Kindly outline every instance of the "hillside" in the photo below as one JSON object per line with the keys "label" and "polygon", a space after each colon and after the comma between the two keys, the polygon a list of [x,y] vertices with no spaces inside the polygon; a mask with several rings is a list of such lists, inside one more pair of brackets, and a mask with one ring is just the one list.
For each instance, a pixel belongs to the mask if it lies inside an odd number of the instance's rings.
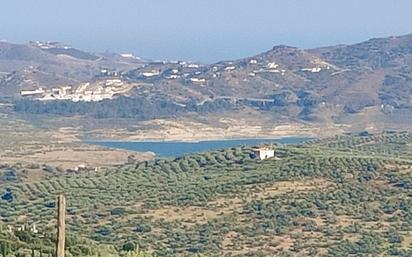
{"label": "hillside", "polygon": [[[276,146],[276,158],[258,162],[250,157],[251,148],[241,147],[189,155],[173,159],[163,159],[119,166],[100,171],[61,175],[18,182],[0,182],[0,191],[11,193],[12,199],[3,197],[1,201],[0,217],[4,224],[36,224],[42,229],[50,227],[55,211],[54,199],[57,194],[66,193],[68,202],[68,220],[70,233],[89,238],[101,244],[114,244],[120,248],[127,242],[134,242],[144,249],[155,252],[159,256],[195,256],[201,254],[213,256],[350,256],[355,254],[362,256],[410,256],[412,239],[411,228],[411,197],[412,137],[410,133],[388,133],[372,135],[367,133],[355,135],[343,135],[311,142],[302,145]],[[26,168],[26,173],[31,173],[30,168]]]}
{"label": "hillside", "polygon": [[96,54],[88,53],[60,43],[50,42],[39,42],[37,41],[24,45],[5,42],[0,42],[0,94],[2,97],[9,96],[18,97],[21,90],[31,90],[37,88],[48,88],[72,85],[77,85],[81,83],[90,81],[101,74],[102,70],[124,70],[133,69],[141,66],[145,62],[141,60],[130,58],[124,58],[118,54]]}
{"label": "hillside", "polygon": [[[292,106],[301,110],[301,118],[321,119],[334,115],[362,112],[366,107],[376,107],[381,109],[383,113],[388,113],[403,109],[410,111],[412,90],[410,74],[410,65],[412,61],[412,34],[407,36],[379,39],[372,39],[366,42],[354,45],[304,50],[286,46],[276,46],[272,49],[259,55],[239,60],[220,62],[215,64],[203,66],[175,64],[146,66],[126,74],[131,79],[154,83],[156,89],[171,98],[182,103],[194,98],[199,102],[220,98],[242,101],[246,103],[291,115]],[[141,75],[147,72],[156,70],[159,74],[148,78]]]}
{"label": "hillside", "polygon": [[[0,47],[0,72],[4,74],[0,82],[0,92],[3,97],[13,96],[16,112],[21,114],[71,117],[80,116],[99,119],[133,119],[138,121],[155,119],[186,118],[195,113],[205,117],[222,113],[231,114],[236,120],[238,114],[251,108],[261,113],[274,123],[283,122],[306,124],[317,128],[329,124],[344,127],[349,131],[396,129],[410,129],[412,119],[412,45],[412,35],[395,37],[374,39],[354,45],[343,45],[305,50],[283,45],[274,47],[268,51],[251,57],[207,65],[189,62],[145,61],[128,55],[104,54],[92,54],[55,43],[46,46],[35,44],[25,46],[2,43]],[[20,90],[32,90],[41,87],[49,88],[49,92],[37,97],[19,97]],[[51,88],[61,90],[68,85],[76,94],[57,98]],[[110,89],[111,81],[115,81],[124,87]],[[91,89],[79,90],[87,81]],[[86,103],[72,102],[86,99]],[[105,96],[104,90],[113,90]],[[40,98],[53,101],[35,101]]]}

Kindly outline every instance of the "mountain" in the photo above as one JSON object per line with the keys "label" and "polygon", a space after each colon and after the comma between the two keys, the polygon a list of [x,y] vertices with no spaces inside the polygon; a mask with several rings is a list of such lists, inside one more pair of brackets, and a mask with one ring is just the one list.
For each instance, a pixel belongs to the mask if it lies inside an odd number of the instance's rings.
{"label": "mountain", "polygon": [[[3,95],[8,94],[18,95],[19,91],[31,85],[52,86],[85,82],[94,82],[116,77],[131,85],[127,90],[99,104],[99,106],[118,106],[117,102],[124,103],[132,101],[141,103],[129,110],[127,106],[120,106],[121,115],[116,111],[110,113],[114,117],[121,117],[149,119],[159,117],[172,117],[192,112],[218,112],[253,108],[270,115],[274,113],[283,118],[296,121],[319,123],[326,122],[371,125],[381,124],[384,128],[396,123],[403,123],[401,127],[408,128],[411,124],[407,121],[412,119],[412,34],[404,36],[372,39],[355,45],[341,45],[312,49],[300,49],[285,45],[276,46],[266,52],[254,56],[236,60],[224,61],[209,65],[180,61],[173,62],[163,61],[154,62],[116,55],[91,54],[56,43],[38,43],[25,46],[3,43],[0,47],[0,69],[5,75],[0,83],[0,91]],[[43,103],[41,108],[16,108],[21,111],[38,114],[50,109],[56,109],[56,102]],[[77,111],[78,106],[72,107],[73,113],[60,113],[65,115],[88,114],[88,109],[93,109],[90,115],[95,116],[96,107],[92,104]],[[104,76],[100,74],[104,66],[116,71],[116,75]],[[118,101],[118,96],[136,100]],[[142,115],[150,110],[154,115]]]}
{"label": "mountain", "polygon": [[108,53],[100,54],[93,54],[73,48],[67,45],[55,42],[43,42],[35,41],[26,45],[16,44],[5,42],[0,42],[0,91],[1,95],[18,95],[21,90],[31,89],[41,87],[54,87],[71,84],[75,85],[82,82],[88,82],[101,73],[101,69],[112,70],[124,70],[133,69],[141,66],[144,61],[134,58],[125,58],[118,54],[112,54]]}
{"label": "mountain", "polygon": [[[401,111],[410,115],[412,106],[412,83],[411,70],[412,64],[412,35],[405,36],[376,39],[372,39],[362,43],[353,45],[343,45],[314,49],[304,50],[288,46],[275,46],[271,50],[255,56],[233,61],[226,61],[204,66],[189,66],[178,63],[163,65],[150,65],[127,73],[128,78],[137,82],[149,82],[154,84],[153,90],[166,95],[171,99],[184,101],[195,98],[198,103],[218,98],[241,100],[260,106],[264,109],[273,109],[286,115],[291,115],[294,109],[298,110],[297,117],[309,120],[321,120],[327,118],[333,119],[342,114],[360,113],[373,107],[386,114]],[[141,75],[148,71],[158,70],[159,75],[147,78]]]}
{"label": "mountain", "polygon": [[[372,39],[362,43],[348,46],[314,49],[311,52],[330,62],[335,64],[349,72],[345,79],[348,80],[348,85],[354,87],[351,91],[368,93],[369,99],[381,104],[393,106],[397,108],[412,108],[411,98],[412,94],[412,76],[410,75],[412,71],[412,35],[405,35],[407,36]],[[363,82],[363,89],[355,83],[350,83],[349,76],[356,82]]]}

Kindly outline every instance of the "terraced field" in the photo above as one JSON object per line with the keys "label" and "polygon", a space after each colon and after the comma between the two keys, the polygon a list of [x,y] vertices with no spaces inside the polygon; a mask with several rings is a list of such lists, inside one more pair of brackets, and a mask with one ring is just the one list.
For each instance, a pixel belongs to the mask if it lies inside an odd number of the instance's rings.
{"label": "terraced field", "polygon": [[261,161],[249,158],[250,148],[241,147],[185,156],[174,159],[163,159],[119,166],[102,171],[52,177],[46,180],[41,179],[25,182],[0,184],[0,191],[8,189],[14,194],[11,202],[1,201],[0,216],[5,224],[38,224],[41,229],[52,227],[55,210],[54,202],[56,194],[65,193],[68,199],[68,218],[70,234],[87,237],[101,244],[113,244],[120,248],[128,242],[134,242],[144,249],[155,252],[159,256],[195,256],[199,254],[214,256],[352,256],[412,256],[412,237],[412,134],[404,133],[346,135],[296,146],[276,146],[277,158]]}

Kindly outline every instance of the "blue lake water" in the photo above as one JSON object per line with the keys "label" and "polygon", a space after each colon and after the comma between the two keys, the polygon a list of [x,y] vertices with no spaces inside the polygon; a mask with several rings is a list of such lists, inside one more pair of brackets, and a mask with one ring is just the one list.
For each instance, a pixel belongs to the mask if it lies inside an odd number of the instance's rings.
{"label": "blue lake water", "polygon": [[112,141],[88,141],[88,143],[99,145],[111,148],[123,149],[141,152],[154,152],[157,157],[175,157],[187,154],[208,151],[245,145],[248,146],[253,146],[263,144],[279,143],[282,144],[299,144],[314,138],[304,137],[285,137],[287,138],[273,139],[256,139],[222,140],[209,141],[189,142],[144,142]]}

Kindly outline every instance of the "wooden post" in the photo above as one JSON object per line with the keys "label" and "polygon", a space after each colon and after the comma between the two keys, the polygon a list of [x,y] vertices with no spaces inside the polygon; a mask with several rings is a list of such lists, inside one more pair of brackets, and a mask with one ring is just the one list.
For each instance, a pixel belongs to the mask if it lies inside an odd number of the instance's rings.
{"label": "wooden post", "polygon": [[58,217],[57,226],[57,233],[56,252],[56,257],[64,257],[65,255],[65,210],[66,212],[65,196],[63,195],[59,195],[58,198],[58,214],[57,219]]}

